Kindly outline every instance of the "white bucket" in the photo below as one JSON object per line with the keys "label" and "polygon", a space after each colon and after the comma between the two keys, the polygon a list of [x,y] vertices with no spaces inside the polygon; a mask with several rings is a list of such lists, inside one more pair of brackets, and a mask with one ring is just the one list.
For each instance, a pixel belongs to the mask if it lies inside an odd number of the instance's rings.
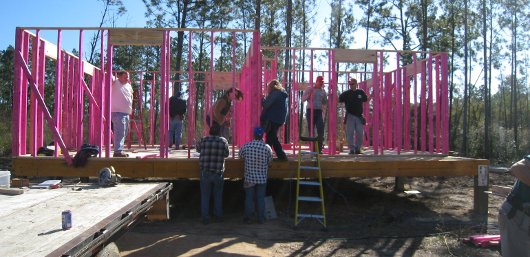
{"label": "white bucket", "polygon": [[10,188],[10,178],[11,174],[10,171],[4,171],[0,170],[0,187],[3,187]]}

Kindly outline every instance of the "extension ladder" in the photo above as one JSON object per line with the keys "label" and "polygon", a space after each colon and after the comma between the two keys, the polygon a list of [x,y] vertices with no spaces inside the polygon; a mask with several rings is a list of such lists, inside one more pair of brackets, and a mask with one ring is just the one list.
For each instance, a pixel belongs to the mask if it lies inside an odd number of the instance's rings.
{"label": "extension ladder", "polygon": [[[297,176],[296,193],[295,216],[295,227],[303,220],[312,218],[318,220],[326,229],[326,221],[324,200],[320,157],[318,145],[318,137],[303,137],[301,136],[299,141],[312,142],[315,151],[302,151],[301,142],[299,143],[298,152],[298,163]],[[320,203],[321,212],[317,213],[310,211],[310,213],[300,213],[299,202],[305,202],[304,206],[313,204]],[[306,191],[313,191],[312,194],[301,196],[300,191],[301,186]],[[302,178],[312,177],[316,175],[319,180],[300,179]],[[318,187],[319,193],[318,197],[314,192]],[[315,208],[303,208],[308,210],[315,210]],[[305,165],[309,163],[313,164],[311,166]]]}

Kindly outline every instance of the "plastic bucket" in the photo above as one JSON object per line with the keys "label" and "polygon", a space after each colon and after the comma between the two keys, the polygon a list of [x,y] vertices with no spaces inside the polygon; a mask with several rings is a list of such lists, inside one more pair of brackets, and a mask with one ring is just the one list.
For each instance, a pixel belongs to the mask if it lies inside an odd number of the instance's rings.
{"label": "plastic bucket", "polygon": [[0,187],[4,187],[9,188],[10,186],[10,178],[11,174],[10,171],[4,171],[0,170]]}

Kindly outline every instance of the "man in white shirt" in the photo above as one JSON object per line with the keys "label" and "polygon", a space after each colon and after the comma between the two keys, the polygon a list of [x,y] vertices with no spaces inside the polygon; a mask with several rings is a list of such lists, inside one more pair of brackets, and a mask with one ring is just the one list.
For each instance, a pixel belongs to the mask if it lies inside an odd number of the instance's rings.
{"label": "man in white shirt", "polygon": [[111,107],[111,119],[113,124],[114,140],[114,152],[113,157],[129,157],[123,151],[125,140],[129,126],[129,116],[132,112],[133,92],[131,84],[129,82],[129,73],[126,71],[121,71],[117,72],[117,78],[114,82],[111,91],[112,102]]}

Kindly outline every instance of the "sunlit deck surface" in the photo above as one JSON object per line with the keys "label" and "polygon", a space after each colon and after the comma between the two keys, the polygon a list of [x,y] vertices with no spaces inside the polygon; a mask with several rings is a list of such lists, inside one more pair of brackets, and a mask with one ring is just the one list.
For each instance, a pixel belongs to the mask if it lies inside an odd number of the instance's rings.
{"label": "sunlit deck surface", "polygon": [[[199,154],[193,148],[188,159],[188,150],[171,150],[168,158],[159,158],[155,156],[160,152],[157,147],[146,148],[133,148],[124,151],[130,155],[126,158],[101,158],[91,157],[85,166],[76,168],[66,165],[64,158],[23,156],[13,158],[13,169],[16,176],[44,176],[85,177],[96,176],[101,168],[112,165],[122,176],[132,178],[192,179],[199,177]],[[489,160],[467,158],[421,152],[415,153],[411,151],[398,153],[391,151],[384,151],[383,155],[374,155],[372,149],[365,149],[361,155],[350,155],[345,151],[333,156],[323,154],[321,160],[322,173],[324,177],[379,177],[420,176],[476,176],[479,165],[489,165]],[[286,150],[290,161],[284,162],[272,162],[269,172],[269,178],[295,178],[298,162],[298,154],[292,150]],[[237,149],[230,148],[230,157],[226,159],[226,166],[225,178],[241,178],[243,174],[243,161],[238,158]],[[306,176],[312,177],[313,173]],[[76,152],[72,152],[72,157]]]}

